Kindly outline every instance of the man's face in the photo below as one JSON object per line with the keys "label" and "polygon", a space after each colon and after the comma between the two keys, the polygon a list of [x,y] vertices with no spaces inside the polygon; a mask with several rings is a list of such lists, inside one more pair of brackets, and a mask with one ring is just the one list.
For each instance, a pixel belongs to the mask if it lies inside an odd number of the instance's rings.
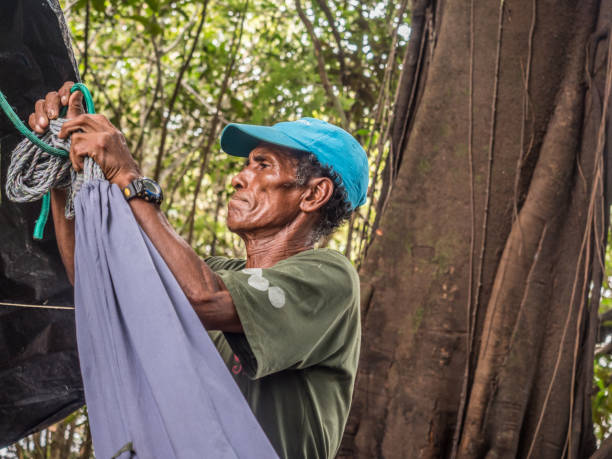
{"label": "man's face", "polygon": [[240,173],[232,179],[232,186],[236,189],[228,204],[228,212],[227,225],[230,230],[241,235],[249,233],[275,233],[292,222],[300,212],[300,201],[304,188],[296,186],[296,166],[295,159],[281,149],[263,144],[252,150],[245,166]]}

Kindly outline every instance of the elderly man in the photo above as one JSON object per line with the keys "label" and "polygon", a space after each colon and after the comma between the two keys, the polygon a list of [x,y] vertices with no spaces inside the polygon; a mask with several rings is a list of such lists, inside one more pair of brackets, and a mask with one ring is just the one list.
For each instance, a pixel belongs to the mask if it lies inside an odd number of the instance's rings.
{"label": "elderly man", "polygon": [[[71,136],[70,158],[75,169],[81,170],[85,156],[90,156],[99,164],[107,179],[123,191],[137,220],[168,265],[232,373],[255,415],[279,455],[288,458],[334,457],[337,452],[348,415],[356,372],[360,344],[359,285],[357,274],[348,260],[335,250],[313,248],[318,239],[331,233],[365,200],[368,178],[367,156],[356,140],[343,130],[330,124],[311,118],[277,124],[271,127],[229,124],[222,133],[221,146],[227,153],[248,158],[245,167],[231,180],[235,191],[228,205],[227,227],[242,238],[246,245],[247,260],[213,257],[202,261],[169,224],[159,207],[162,191],[155,182],[142,176],[128,149],[123,135],[102,115],[83,115],[80,92],[70,95],[71,82],[37,102],[29,123],[36,132],[43,133],[62,106],[68,106],[68,120],[62,127],[60,137]],[[74,225],[62,215],[66,197],[61,189],[52,192],[52,208],[59,249],[70,279],[74,279]]]}

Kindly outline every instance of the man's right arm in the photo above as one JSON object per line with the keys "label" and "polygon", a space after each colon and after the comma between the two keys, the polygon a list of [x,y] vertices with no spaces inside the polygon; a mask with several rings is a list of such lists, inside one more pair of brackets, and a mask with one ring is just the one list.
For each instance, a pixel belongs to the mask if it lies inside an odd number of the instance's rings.
{"label": "man's right arm", "polygon": [[[170,269],[202,323],[209,330],[219,330],[236,333],[243,331],[233,300],[223,282],[176,232],[170,225],[159,207],[140,199],[131,199],[129,204],[136,219]],[[139,175],[138,167],[132,158],[122,134],[102,115],[83,115],[80,92],[70,94],[71,82],[66,82],[59,91],[50,93],[36,103],[35,112],[30,117],[29,122],[34,131],[40,133],[45,132],[51,119],[56,118],[62,106],[68,105],[67,122],[63,125],[60,137],[71,135],[71,160],[75,170],[81,170],[84,156],[90,156],[100,165],[107,179],[122,188]],[[52,190],[52,210],[59,250],[69,278],[74,283],[74,261],[75,235],[74,222],[64,218],[64,208],[67,197],[64,190]]]}

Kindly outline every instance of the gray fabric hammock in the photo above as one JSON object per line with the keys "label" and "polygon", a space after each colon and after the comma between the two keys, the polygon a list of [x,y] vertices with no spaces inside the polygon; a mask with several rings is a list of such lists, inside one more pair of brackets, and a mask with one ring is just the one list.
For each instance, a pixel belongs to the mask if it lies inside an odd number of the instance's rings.
{"label": "gray fabric hammock", "polygon": [[96,457],[107,459],[112,457],[170,458],[273,458],[277,456],[205,330],[168,267],[136,221],[119,188],[99,180],[84,184],[75,201],[76,224],[75,277],[75,296],[78,348]]}

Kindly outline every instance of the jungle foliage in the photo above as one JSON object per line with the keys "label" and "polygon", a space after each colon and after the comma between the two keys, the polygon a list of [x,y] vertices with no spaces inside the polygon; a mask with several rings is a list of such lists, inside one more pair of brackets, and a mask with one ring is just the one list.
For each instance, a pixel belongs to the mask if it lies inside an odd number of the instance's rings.
{"label": "jungle foliage", "polygon": [[[410,27],[407,1],[291,0],[280,2],[265,0],[176,1],[162,0],[81,0],[61,2],[72,36],[73,48],[83,82],[92,89],[97,111],[106,115],[124,134],[145,175],[157,178],[165,190],[164,210],[173,225],[200,255],[244,256],[240,240],[225,227],[226,203],[231,192],[230,178],[241,168],[243,162],[220,151],[219,134],[228,122],[271,124],[310,115],[342,126],[355,135],[368,151],[373,176],[381,176],[388,147],[390,113]],[[93,453],[84,410],[10,447],[9,457],[70,457],[88,457]],[[327,244],[342,251],[358,264],[370,233],[375,215],[377,188],[372,186],[368,203]]]}
{"label": "jungle foliage", "polygon": [[[201,255],[216,254],[238,255],[242,252],[237,241],[224,227],[225,203],[230,192],[229,180],[242,163],[220,152],[218,140],[222,127],[230,121],[237,122],[272,124],[280,120],[314,116],[342,125],[355,134],[379,163],[385,150],[389,112],[409,28],[405,3],[341,1],[286,2],[256,1],[80,1],[64,6],[73,34],[74,46],[83,80],[94,88],[97,105],[125,135],[145,174],[159,179],[166,192],[165,210],[177,229]],[[368,212],[365,208],[356,218],[352,231],[345,231],[334,244],[355,259],[368,236],[360,230]]]}
{"label": "jungle foliage", "polygon": [[[92,89],[98,113],[104,113],[123,132],[144,174],[158,179],[165,191],[164,209],[174,227],[201,256],[224,255],[232,257],[244,255],[240,240],[225,227],[226,203],[232,191],[230,181],[243,162],[220,152],[218,137],[227,122],[270,124],[309,115],[343,126],[363,144],[370,158],[371,178],[368,203],[357,211],[349,223],[324,243],[343,252],[359,267],[373,233],[383,237],[376,218],[385,207],[389,180],[383,173],[388,156],[393,108],[411,25],[408,1],[372,0],[204,0],[196,1],[174,0],[68,0],[61,3],[72,34],[73,46],[83,81]],[[41,458],[94,457],[84,409],[7,449],[0,457]],[[612,366],[610,338],[612,331],[612,288],[606,281],[600,307],[604,320],[596,357],[592,406],[597,438],[601,440],[612,432]],[[417,164],[426,172],[430,165],[425,158]],[[607,267],[612,263],[612,254],[608,244]]]}

